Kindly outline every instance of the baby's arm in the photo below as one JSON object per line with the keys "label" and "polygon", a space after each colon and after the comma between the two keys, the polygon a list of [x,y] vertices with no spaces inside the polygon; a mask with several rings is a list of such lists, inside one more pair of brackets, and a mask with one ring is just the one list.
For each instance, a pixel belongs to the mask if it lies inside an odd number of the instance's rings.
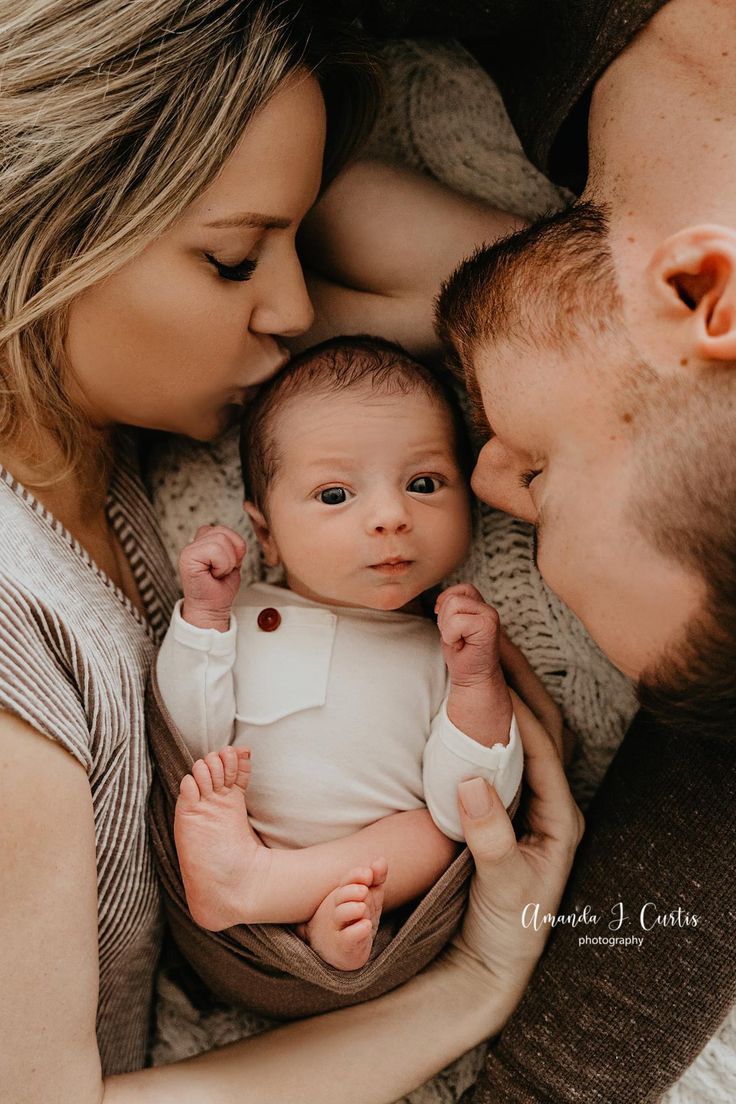
{"label": "baby's arm", "polygon": [[456,799],[457,783],[471,777],[484,777],[493,783],[504,805],[509,806],[518,791],[523,769],[523,758],[509,691],[501,669],[499,647],[500,626],[497,612],[485,602],[477,589],[468,584],[460,584],[444,591],[437,601],[438,625],[442,638],[450,685],[448,696],[434,720],[424,759],[424,786],[427,805],[438,826],[452,839],[463,840]]}
{"label": "baby's arm", "polygon": [[497,743],[508,744],[513,714],[510,693],[501,668],[499,643],[500,623],[496,610],[486,603],[476,588],[470,584],[459,584],[444,590],[437,600],[436,611],[450,683],[447,705],[447,713],[451,723],[479,744],[487,748]]}
{"label": "baby's arm", "polygon": [[231,623],[230,610],[238,588],[245,543],[237,534],[226,528],[205,526],[199,529],[194,540],[182,550],[179,563],[184,599],[177,605],[157,659],[156,673],[161,696],[171,716],[195,759],[231,741],[235,713],[235,702],[232,671],[236,653],[235,624]]}

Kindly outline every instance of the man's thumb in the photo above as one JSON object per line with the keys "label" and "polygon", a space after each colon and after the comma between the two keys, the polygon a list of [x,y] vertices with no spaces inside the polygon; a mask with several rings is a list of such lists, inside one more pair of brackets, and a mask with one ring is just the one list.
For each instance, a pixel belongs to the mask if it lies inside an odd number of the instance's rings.
{"label": "man's thumb", "polygon": [[467,843],[473,855],[478,871],[482,875],[484,866],[497,863],[515,852],[516,846],[515,834],[509,817],[493,786],[482,778],[474,778],[458,784],[458,799],[461,822]]}

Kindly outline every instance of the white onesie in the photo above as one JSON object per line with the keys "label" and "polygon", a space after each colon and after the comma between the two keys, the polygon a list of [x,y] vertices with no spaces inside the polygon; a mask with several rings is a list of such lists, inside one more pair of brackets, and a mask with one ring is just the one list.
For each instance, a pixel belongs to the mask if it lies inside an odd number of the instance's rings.
{"label": "white onesie", "polygon": [[157,660],[158,684],[166,706],[195,759],[230,743],[252,748],[252,773],[246,801],[251,824],[269,847],[298,848],[345,836],[395,812],[427,806],[438,827],[453,840],[463,840],[455,789],[462,779],[480,776],[492,782],[506,807],[512,802],[522,778],[522,749],[514,718],[508,743],[485,748],[452,725],[446,713],[447,677],[437,625],[425,618],[400,612],[324,606],[279,587],[259,583],[239,591],[228,632],[199,629],[183,621],[178,604]]}

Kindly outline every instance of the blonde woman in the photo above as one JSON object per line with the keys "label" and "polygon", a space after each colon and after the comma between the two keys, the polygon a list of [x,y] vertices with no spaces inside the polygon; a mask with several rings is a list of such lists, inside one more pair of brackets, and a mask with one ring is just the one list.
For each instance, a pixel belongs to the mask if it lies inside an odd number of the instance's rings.
{"label": "blonde woman", "polygon": [[579,835],[579,820],[550,741],[531,714],[522,713],[531,788],[530,835],[518,846],[503,811],[485,782],[465,783],[463,817],[479,868],[465,927],[445,957],[406,986],[377,1002],[289,1027],[163,1070],[143,1070],[160,933],[159,901],[144,824],[150,773],[143,726],[143,692],[149,666],[176,592],[138,472],[139,434],[119,427],[171,431],[209,440],[225,427],[255,386],[278,370],[286,356],[282,341],[307,329],[313,316],[295,248],[296,229],[322,187],[323,168],[333,173],[370,117],[373,78],[360,53],[338,36],[326,42],[285,4],[158,0],[38,0],[26,6],[3,0],[0,122],[2,141],[0,277],[3,293],[0,423],[0,799],[3,808],[0,859],[3,1097],[10,1103],[181,1102],[343,1101],[348,1081],[353,1101],[392,1101],[483,1038],[498,1031],[518,1001],[546,937],[519,925],[519,905],[531,899],[554,912]]}

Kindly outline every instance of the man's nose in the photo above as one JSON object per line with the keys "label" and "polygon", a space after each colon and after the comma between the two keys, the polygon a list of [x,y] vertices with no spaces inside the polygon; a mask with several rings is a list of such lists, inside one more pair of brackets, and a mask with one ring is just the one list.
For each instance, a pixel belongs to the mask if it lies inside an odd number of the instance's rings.
{"label": "man's nose", "polygon": [[498,509],[532,523],[536,520],[536,511],[528,491],[520,485],[516,466],[496,438],[492,438],[481,450],[471,477],[471,489],[479,499]]}

